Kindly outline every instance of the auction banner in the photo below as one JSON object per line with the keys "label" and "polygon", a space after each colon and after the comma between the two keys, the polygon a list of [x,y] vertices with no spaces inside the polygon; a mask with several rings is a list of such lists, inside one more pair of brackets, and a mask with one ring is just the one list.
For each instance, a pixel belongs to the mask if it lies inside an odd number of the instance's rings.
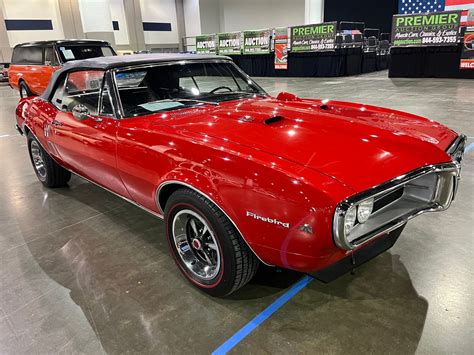
{"label": "auction banner", "polygon": [[266,54],[270,53],[270,43],[271,29],[263,29],[265,30],[243,31],[243,54]]}
{"label": "auction banner", "polygon": [[229,33],[220,33],[216,36],[218,36],[218,54],[227,55],[237,54],[241,54],[241,32],[231,32]]}
{"label": "auction banner", "polygon": [[215,54],[216,52],[216,35],[199,35],[201,36],[196,36],[196,52],[199,54]]}
{"label": "auction banner", "polygon": [[327,22],[325,23],[291,27],[291,34],[290,47],[292,52],[310,52],[335,51],[335,45],[337,22]]}
{"label": "auction banner", "polygon": [[288,66],[288,41],[289,37],[288,32],[288,27],[282,27],[280,28],[275,28],[273,36],[274,40],[274,66],[276,70],[287,70]]}
{"label": "auction banner", "polygon": [[445,46],[456,45],[458,41],[458,36],[460,27],[461,11],[448,11],[442,12],[404,15],[394,15],[392,22],[392,45],[400,47],[419,46]]}
{"label": "auction banner", "polygon": [[468,27],[464,35],[464,43],[460,61],[460,69],[469,69],[474,70],[474,27]]}

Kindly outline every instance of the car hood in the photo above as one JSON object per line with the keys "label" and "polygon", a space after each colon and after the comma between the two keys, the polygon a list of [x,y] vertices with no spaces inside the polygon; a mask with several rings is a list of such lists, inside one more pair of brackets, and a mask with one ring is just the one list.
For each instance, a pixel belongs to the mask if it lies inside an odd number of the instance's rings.
{"label": "car hood", "polygon": [[195,132],[247,146],[302,165],[333,177],[358,192],[425,165],[449,161],[449,157],[444,151],[455,138],[457,134],[441,124],[415,115],[378,107],[335,101],[304,100],[284,101],[271,98],[254,98],[243,100],[225,102],[199,112],[181,113],[173,118],[173,125]]}

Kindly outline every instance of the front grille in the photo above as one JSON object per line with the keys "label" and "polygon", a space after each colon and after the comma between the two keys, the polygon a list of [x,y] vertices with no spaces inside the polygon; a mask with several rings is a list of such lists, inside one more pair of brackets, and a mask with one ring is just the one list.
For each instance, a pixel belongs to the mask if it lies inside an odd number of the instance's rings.
{"label": "front grille", "polygon": [[399,188],[382,196],[381,196],[374,201],[373,213],[374,213],[384,207],[385,207],[391,203],[395,202],[397,200],[402,197],[404,190],[403,186]]}

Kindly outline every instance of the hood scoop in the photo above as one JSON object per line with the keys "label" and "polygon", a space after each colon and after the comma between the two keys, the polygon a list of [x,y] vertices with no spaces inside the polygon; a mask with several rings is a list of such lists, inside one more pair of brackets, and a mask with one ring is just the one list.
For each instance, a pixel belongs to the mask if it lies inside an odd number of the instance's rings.
{"label": "hood scoop", "polygon": [[284,117],[282,116],[273,116],[269,118],[268,118],[263,121],[265,125],[271,125],[280,122],[284,120]]}

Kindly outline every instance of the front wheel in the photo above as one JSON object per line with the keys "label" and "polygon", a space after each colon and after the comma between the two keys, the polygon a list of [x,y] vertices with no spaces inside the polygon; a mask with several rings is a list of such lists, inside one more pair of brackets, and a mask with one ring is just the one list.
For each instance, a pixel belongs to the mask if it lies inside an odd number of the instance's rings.
{"label": "front wheel", "polygon": [[165,216],[168,240],[171,252],[180,270],[187,279],[200,289],[213,296],[226,296],[239,289],[251,280],[257,271],[259,261],[247,245],[234,226],[222,211],[212,202],[193,190],[185,188],[178,190],[171,195],[166,205]]}
{"label": "front wheel", "polygon": [[27,136],[28,142],[28,148],[31,161],[36,174],[38,178],[44,186],[52,188],[65,186],[71,178],[71,173],[63,168],[52,159],[50,155],[46,152],[36,138],[29,132]]}

